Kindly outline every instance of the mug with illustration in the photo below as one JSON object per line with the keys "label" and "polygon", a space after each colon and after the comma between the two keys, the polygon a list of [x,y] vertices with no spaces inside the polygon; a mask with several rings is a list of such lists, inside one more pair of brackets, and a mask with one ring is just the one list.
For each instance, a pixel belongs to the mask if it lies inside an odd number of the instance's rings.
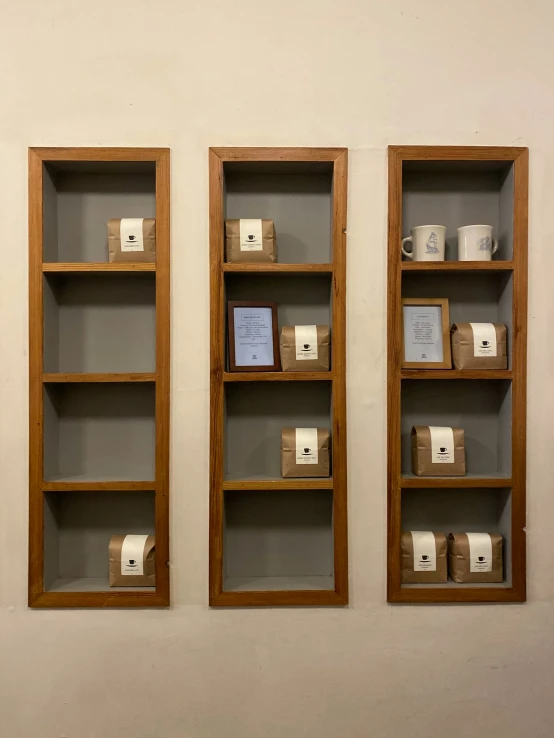
{"label": "mug with illustration", "polygon": [[[415,227],[410,230],[411,235],[402,240],[401,248],[403,255],[412,260],[417,261],[444,261],[445,257],[445,243],[446,227],[442,225],[424,225]],[[409,242],[413,245],[411,251],[406,251],[403,245]]]}
{"label": "mug with illustration", "polygon": [[497,252],[499,245],[497,239],[493,239],[493,227],[489,225],[469,225],[457,229],[458,235],[458,259],[464,261],[491,261],[492,255]]}

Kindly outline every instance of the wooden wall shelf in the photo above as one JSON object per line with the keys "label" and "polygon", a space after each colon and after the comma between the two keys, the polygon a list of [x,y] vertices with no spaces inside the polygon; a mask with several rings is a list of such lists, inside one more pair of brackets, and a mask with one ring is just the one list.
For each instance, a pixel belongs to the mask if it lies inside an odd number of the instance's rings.
{"label": "wooden wall shelf", "polygon": [[[346,488],[346,401],[345,370],[346,310],[345,303],[347,156],[346,149],[210,148],[211,431],[210,436],[210,576],[209,599],[211,606],[298,606],[345,605],[348,601]],[[332,340],[331,372],[230,372],[227,367],[226,324],[226,300],[265,300],[278,303],[280,325],[330,324]],[[332,479],[279,479],[280,429],[296,424],[300,427],[329,426],[332,437]],[[224,258],[224,218],[269,218],[275,220],[279,262],[270,264],[226,264]],[[250,443],[259,453],[249,453]],[[254,416],[247,409],[256,405]]]}
{"label": "wooden wall shelf", "polygon": [[[526,597],[526,380],[528,152],[526,148],[498,147],[389,146],[388,371],[388,602],[402,603],[523,602]],[[441,297],[450,299],[450,322],[500,322],[508,325],[508,369],[500,371],[402,370],[401,297]],[[504,536],[504,582],[500,585],[409,585],[401,583],[401,531],[430,530],[447,533],[464,531],[499,532]],[[465,428],[467,476],[463,477],[418,477],[410,472],[410,429],[413,424],[454,426]],[[401,240],[414,226],[426,223],[446,224],[446,262],[402,262]],[[456,262],[456,228],[473,223],[491,223],[501,246],[492,262]]]}
{"label": "wooden wall shelf", "polygon": [[[170,323],[169,198],[169,150],[125,148],[33,148],[29,150],[29,237],[30,435],[29,606],[35,608],[80,607],[156,607],[169,605],[169,327]],[[108,546],[111,535],[118,533],[156,534],[156,586],[147,588],[110,588],[108,581]],[[107,263],[107,219],[119,215],[123,217],[156,217],[157,263]],[[86,222],[79,213],[87,211]]]}

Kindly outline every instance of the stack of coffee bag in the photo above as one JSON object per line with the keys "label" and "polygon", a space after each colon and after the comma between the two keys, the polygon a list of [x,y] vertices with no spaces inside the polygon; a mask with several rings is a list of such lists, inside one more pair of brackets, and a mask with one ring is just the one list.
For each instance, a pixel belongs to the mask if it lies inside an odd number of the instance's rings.
{"label": "stack of coffee bag", "polygon": [[412,472],[419,476],[465,476],[465,460],[464,429],[436,426],[413,426],[411,433]]}
{"label": "stack of coffee bag", "polygon": [[227,263],[236,263],[277,262],[277,248],[274,221],[266,219],[227,219],[225,223],[225,251]]}
{"label": "stack of coffee bag", "polygon": [[321,325],[306,325],[304,326],[285,326],[281,327],[280,343],[281,365],[283,371],[328,371],[330,367],[330,335],[329,326]]}
{"label": "stack of coffee bag", "polygon": [[330,477],[330,435],[328,429],[316,428],[284,428],[281,434],[281,473],[284,478],[295,477]]}
{"label": "stack of coffee bag", "polygon": [[506,325],[496,323],[454,323],[451,329],[452,358],[455,369],[468,370],[507,369]]}
{"label": "stack of coffee bag", "polygon": [[151,218],[122,218],[120,219],[109,219],[108,224],[108,236],[109,262],[156,262],[156,220]]}

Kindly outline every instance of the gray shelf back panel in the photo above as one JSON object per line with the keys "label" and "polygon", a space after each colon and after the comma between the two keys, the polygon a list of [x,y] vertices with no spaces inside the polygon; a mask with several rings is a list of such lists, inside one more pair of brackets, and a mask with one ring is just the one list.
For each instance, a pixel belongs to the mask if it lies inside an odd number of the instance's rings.
{"label": "gray shelf back panel", "polygon": [[155,388],[153,384],[116,383],[112,384],[74,384],[48,385],[44,391],[44,475],[46,480],[83,475],[91,478],[111,476],[141,480],[154,479],[155,467]]}
{"label": "gray shelf back panel", "polygon": [[156,364],[156,344],[155,273],[109,274],[52,274],[44,277],[44,372],[154,372]]}
{"label": "gray shelf back panel", "polygon": [[[479,166],[480,162],[428,162],[405,162],[403,166],[403,237],[410,235],[410,229],[415,226],[436,224],[446,226],[446,260],[458,259],[457,240],[457,228],[467,225],[484,224],[493,226],[493,237],[499,239],[499,250],[493,258],[497,260],[511,260],[513,252],[513,167],[503,162],[485,162],[483,166]],[[441,166],[428,166],[433,164]]]}
{"label": "gray shelf back panel", "polygon": [[411,428],[415,425],[428,425],[458,427],[464,430],[467,473],[485,475],[489,473],[511,474],[511,382],[507,380],[462,380],[438,381],[402,380],[401,403],[402,473],[411,472]]}
{"label": "gray shelf back panel", "polygon": [[450,326],[456,322],[498,322],[507,326],[508,368],[511,368],[512,310],[512,294],[513,278],[511,272],[469,272],[461,274],[443,273],[402,272],[402,297],[420,298],[448,298]]}
{"label": "gray shelf back panel", "polygon": [[[234,491],[225,493],[224,556],[224,578],[293,577],[334,577],[332,505],[332,490],[291,490],[285,491]],[[243,582],[241,586],[247,589],[264,588],[251,583]],[[323,583],[322,588],[331,588],[328,581]]]}
{"label": "gray shelf back panel", "polygon": [[[45,589],[51,588],[58,579],[104,578],[107,582],[109,571],[109,541],[113,534],[155,534],[155,495],[153,491],[116,492],[92,491],[88,492],[45,492],[44,515],[45,558],[44,563]],[[68,582],[63,585],[59,583],[57,589],[76,592],[84,586],[83,582],[72,584]]]}
{"label": "gray shelf back panel", "polygon": [[280,478],[280,446],[282,429],[286,427],[314,427],[331,429],[331,385],[325,382],[290,382],[262,383],[248,382],[244,383],[226,383],[225,388],[225,476],[229,479],[260,477]]}
{"label": "gray shelf back panel", "polygon": [[504,572],[507,583],[511,584],[511,556],[512,544],[511,521],[511,489],[480,488],[456,489],[452,488],[402,490],[402,531],[427,530],[446,533],[473,532],[500,533],[504,538]]}
{"label": "gray shelf back panel", "polygon": [[133,170],[129,167],[120,168],[98,162],[96,167],[66,167],[46,166],[44,181],[44,262],[108,262],[107,221],[112,218],[135,217],[155,218],[155,163]]}
{"label": "gray shelf back panel", "polygon": [[273,166],[255,166],[256,163],[241,163],[225,164],[225,218],[255,218],[272,219],[275,224],[277,239],[277,258],[279,263],[326,263],[332,261],[332,167],[327,164],[317,167],[312,163],[297,163],[302,166],[291,167],[284,163],[273,162]]}

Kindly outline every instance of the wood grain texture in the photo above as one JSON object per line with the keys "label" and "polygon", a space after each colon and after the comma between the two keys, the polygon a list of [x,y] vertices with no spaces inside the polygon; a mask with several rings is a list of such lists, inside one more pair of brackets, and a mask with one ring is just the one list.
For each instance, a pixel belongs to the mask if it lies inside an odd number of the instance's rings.
{"label": "wood grain texture", "polygon": [[492,261],[488,262],[470,261],[434,262],[415,262],[401,261],[401,271],[443,272],[452,272],[485,271],[489,272],[502,271],[511,271],[514,267],[513,261]]}
{"label": "wood grain texture", "polygon": [[512,494],[512,572],[513,586],[518,596],[518,601],[526,601],[526,429],[527,379],[527,316],[528,294],[528,180],[529,158],[527,149],[521,149],[514,163],[514,244],[513,302],[512,311],[512,366],[514,378],[512,384],[512,475],[513,479]]}
{"label": "wood grain texture", "polygon": [[333,489],[334,485],[332,478],[318,478],[308,479],[304,478],[302,479],[261,479],[227,480],[223,482],[223,489],[231,491],[251,490],[256,491],[275,490],[279,491],[294,490],[305,490],[309,489],[322,490]]}
{"label": "wood grain texture", "polygon": [[33,607],[44,590],[44,516],[42,487],[43,471],[43,387],[42,383],[43,363],[43,279],[41,270],[43,247],[43,162],[34,150],[29,150],[29,157],[29,314],[29,550],[28,573],[28,604]]}
{"label": "wood grain texture", "polygon": [[102,262],[98,263],[92,262],[46,262],[42,264],[42,272],[101,272],[105,273],[134,272],[156,272],[156,263],[107,263]]}
{"label": "wood grain texture", "polygon": [[455,488],[508,488],[512,487],[512,478],[508,476],[504,476],[500,475],[491,477],[482,476],[448,477],[420,477],[413,475],[401,476],[400,485],[402,489]]}
{"label": "wood grain texture", "polygon": [[[211,419],[210,434],[210,574],[209,601],[211,606],[293,606],[342,605],[348,603],[348,569],[346,472],[346,240],[347,154],[345,149],[282,148],[211,148],[209,152],[210,168],[210,396]],[[309,489],[326,489],[333,488],[335,590],[278,591],[258,592],[223,592],[223,518],[224,490]],[[332,230],[333,264],[224,265],[223,219],[223,162],[329,162],[333,169],[333,225]],[[333,459],[334,478],[321,480],[224,480],[223,461],[224,427],[224,386],[226,382],[247,381],[315,381],[329,381],[333,383],[332,403]],[[254,279],[257,273],[287,274],[328,272],[333,274],[332,300],[333,372],[225,372],[225,328],[224,277],[225,273],[250,273]]]}
{"label": "wood grain texture", "polygon": [[42,382],[47,383],[117,383],[140,382],[156,382],[156,373],[47,373],[42,375]]}
{"label": "wood grain texture", "polygon": [[320,263],[292,264],[293,263],[281,264],[270,263],[250,264],[223,264],[223,271],[226,273],[249,273],[286,274],[323,273],[332,273],[333,269],[332,264]]}
{"label": "wood grain texture", "polygon": [[[525,498],[526,377],[528,150],[520,147],[443,147],[393,146],[389,148],[388,285],[388,369],[387,373],[388,451],[387,477],[388,487],[388,558],[387,595],[389,602],[406,603],[525,602]],[[400,247],[402,220],[402,162],[407,160],[480,161],[514,162],[514,254],[512,262],[456,262],[420,263],[400,262]],[[400,362],[402,343],[400,305],[401,301],[401,276],[403,271],[454,271],[465,272],[492,271],[513,271],[513,307],[512,370],[489,372],[468,372],[453,370],[402,370]],[[485,488],[512,489],[512,568],[513,586],[508,588],[455,588],[402,588],[400,581],[400,547],[402,490],[432,488],[444,488],[447,495],[449,488]],[[459,478],[401,476],[400,435],[401,405],[401,379],[512,379],[512,475],[506,478],[499,474],[491,477],[468,476]]]}
{"label": "wood grain texture", "polygon": [[320,148],[296,147],[211,147],[210,152],[222,162],[233,161],[250,162],[254,161],[271,162],[280,162],[333,161],[341,157],[345,152],[345,148]]}
{"label": "wood grain texture", "polygon": [[[33,607],[133,607],[164,606],[169,604],[169,489],[169,309],[169,149],[103,148],[35,148],[29,150],[29,279],[30,427],[29,466],[30,470],[29,535],[29,604]],[[59,263],[43,263],[43,163],[68,162],[154,162],[156,169],[157,264]],[[156,273],[156,373],[96,374],[43,374],[43,272],[85,273],[94,271],[105,273],[148,271]],[[80,593],[44,592],[44,571],[43,492],[116,491],[143,490],[156,490],[156,567],[157,587],[154,593],[84,592]],[[156,382],[156,481],[43,481],[43,383],[58,382]]]}
{"label": "wood grain texture", "polygon": [[270,607],[293,606],[303,606],[307,607],[331,605],[338,606],[346,604],[343,596],[332,590],[292,590],[288,591],[256,591],[234,592],[220,592],[211,602],[211,606],[228,607],[253,607],[266,606]]}
{"label": "wood grain texture", "polygon": [[401,372],[401,379],[420,380],[437,380],[460,379],[487,380],[512,379],[513,375],[512,370],[457,370],[453,369],[439,370],[411,369],[403,369]]}
{"label": "wood grain texture", "polygon": [[280,381],[332,381],[334,377],[334,373],[330,371],[324,372],[313,372],[309,371],[303,372],[281,372],[224,372],[223,378],[223,382]]}
{"label": "wood grain texture", "polygon": [[335,157],[333,171],[333,211],[332,232],[333,274],[332,289],[331,364],[334,373],[332,399],[332,463],[334,486],[333,505],[335,592],[341,604],[347,604],[349,599],[347,501],[347,430],[346,383],[346,251],[348,160],[347,150],[343,149],[342,153]]}
{"label": "wood grain texture", "polygon": [[224,391],[223,376],[225,365],[225,348],[224,344],[226,312],[224,302],[224,284],[222,267],[224,259],[223,168],[223,160],[212,148],[209,152],[209,213],[210,253],[210,512],[209,535],[209,605],[215,605],[223,590],[223,514],[224,496],[223,487],[224,465]]}
{"label": "wood grain texture", "polygon": [[55,481],[44,481],[42,484],[42,491],[68,492],[91,491],[139,491],[144,490],[148,491],[155,490],[156,484],[154,480],[130,481],[103,481],[77,482]]}
{"label": "wood grain texture", "polygon": [[155,401],[156,423],[156,446],[155,459],[156,491],[155,514],[156,551],[156,596],[163,605],[170,605],[170,581],[169,514],[169,462],[170,440],[170,154],[169,149],[160,150],[156,162],[156,391]]}

